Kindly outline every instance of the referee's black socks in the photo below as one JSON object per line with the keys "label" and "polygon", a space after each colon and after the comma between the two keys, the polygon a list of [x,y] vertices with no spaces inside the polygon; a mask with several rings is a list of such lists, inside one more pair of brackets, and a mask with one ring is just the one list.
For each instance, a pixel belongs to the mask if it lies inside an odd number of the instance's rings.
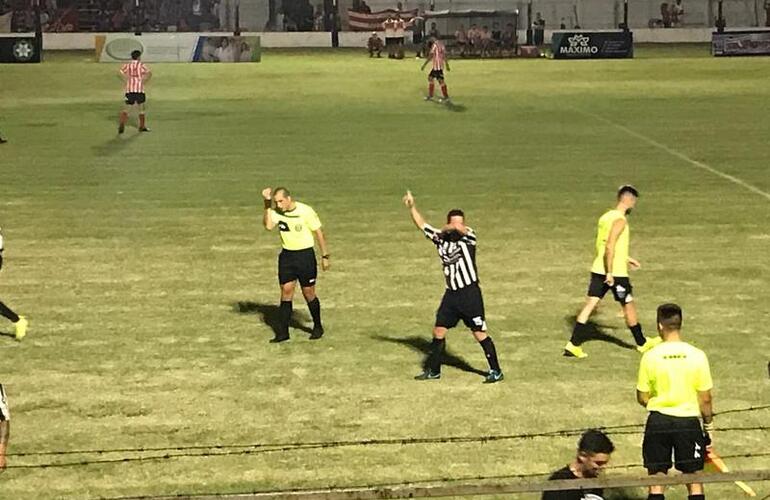
{"label": "referee's black socks", "polygon": [[647,500],[665,500],[665,498],[664,494],[655,494],[651,493],[649,494],[648,495]]}
{"label": "referee's black socks", "polygon": [[491,337],[487,336],[480,344],[483,349],[491,370],[500,372],[500,368],[494,343]]}
{"label": "referee's black socks", "polygon": [[637,345],[640,346],[645,345],[646,339],[643,333],[641,325],[638,322],[636,325],[628,327],[632,334]]}
{"label": "referee's black socks", "polygon": [[431,346],[431,350],[428,359],[428,368],[431,373],[435,374],[440,373],[442,360],[446,342],[444,338],[440,339],[434,337]]}
{"label": "referee's black socks", "polygon": [[688,500],[705,500],[705,495],[703,494],[694,494],[688,496]]}
{"label": "referee's black socks", "polygon": [[13,311],[4,304],[5,303],[0,302],[0,314],[11,321],[11,322],[15,323],[19,321],[19,316]]}
{"label": "referee's black socks", "polygon": [[576,322],[574,327],[570,341],[574,346],[578,346],[582,344],[586,340],[588,327],[585,323]]}
{"label": "referee's black socks", "polygon": [[292,301],[281,301],[279,310],[280,328],[279,337],[289,337],[289,326],[292,314]]}
{"label": "referee's black socks", "polygon": [[308,308],[313,320],[314,328],[318,329],[322,328],[320,302],[317,296],[311,301],[307,302]]}

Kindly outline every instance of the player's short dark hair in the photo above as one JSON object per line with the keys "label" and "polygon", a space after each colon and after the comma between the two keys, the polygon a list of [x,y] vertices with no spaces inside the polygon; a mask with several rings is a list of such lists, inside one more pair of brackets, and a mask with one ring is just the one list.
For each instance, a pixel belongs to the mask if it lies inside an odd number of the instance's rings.
{"label": "player's short dark hair", "polygon": [[287,188],[283,187],[276,187],[273,193],[274,196],[280,192],[286,197],[291,197],[291,194]]}
{"label": "player's short dark hair", "polygon": [[611,454],[615,449],[614,445],[608,436],[600,430],[594,429],[590,429],[583,434],[578,443],[578,453],[596,454],[600,453],[607,454]]}
{"label": "player's short dark hair", "polygon": [[640,196],[638,191],[634,186],[630,185],[622,185],[618,190],[617,194],[617,198],[620,199],[623,195],[628,194],[630,194],[638,198]]}
{"label": "player's short dark hair", "polygon": [[451,209],[447,214],[447,223],[450,222],[451,218],[457,216],[463,217],[464,219],[464,212],[460,209]]}
{"label": "player's short dark hair", "polygon": [[657,309],[657,321],[662,327],[664,331],[677,331],[681,329],[683,319],[683,315],[681,307],[673,303],[661,304]]}
{"label": "player's short dark hair", "polygon": [[131,52],[131,58],[134,60],[138,60],[141,56],[142,52],[139,50],[135,50]]}

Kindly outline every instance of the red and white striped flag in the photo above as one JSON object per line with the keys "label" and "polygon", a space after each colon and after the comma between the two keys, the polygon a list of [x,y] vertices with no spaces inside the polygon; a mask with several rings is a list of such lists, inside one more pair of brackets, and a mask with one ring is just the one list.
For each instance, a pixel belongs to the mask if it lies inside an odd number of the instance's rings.
{"label": "red and white striped flag", "polygon": [[349,30],[354,31],[382,31],[384,22],[390,17],[395,17],[396,14],[400,14],[402,20],[408,23],[418,15],[418,9],[406,11],[398,11],[394,9],[390,9],[371,13],[366,13],[356,12],[351,9],[348,9]]}

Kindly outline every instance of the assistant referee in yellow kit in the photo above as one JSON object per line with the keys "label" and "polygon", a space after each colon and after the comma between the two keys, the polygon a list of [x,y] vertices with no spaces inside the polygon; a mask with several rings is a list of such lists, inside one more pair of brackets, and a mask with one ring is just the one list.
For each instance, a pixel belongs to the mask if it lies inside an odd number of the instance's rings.
{"label": "assistant referee in yellow kit", "polygon": [[[702,470],[714,427],[713,421],[712,392],[713,384],[708,359],[704,352],[683,341],[681,335],[683,312],[677,304],[660,305],[657,310],[658,331],[663,341],[643,355],[640,363],[637,385],[637,401],[649,411],[643,443],[643,453],[644,463],[649,475],[665,475],[672,466],[672,453],[674,458],[673,464],[677,470],[685,474],[694,473]],[[705,500],[703,485],[698,483],[687,484],[688,500]],[[664,500],[664,488],[660,486],[650,486],[648,500]]]}
{"label": "assistant referee in yellow kit", "polygon": [[314,234],[317,239],[322,254],[321,261],[324,272],[330,268],[330,257],[319,217],[310,206],[293,200],[287,188],[279,187],[273,191],[270,187],[263,189],[264,205],[263,225],[268,231],[278,226],[283,247],[278,260],[278,274],[281,291],[280,316],[280,330],[270,342],[276,343],[289,340],[289,326],[292,314],[292,303],[297,280],[299,282],[314,323],[311,339],[320,339],[324,333],[321,318],[320,301],[316,295],[317,263],[314,248]]}

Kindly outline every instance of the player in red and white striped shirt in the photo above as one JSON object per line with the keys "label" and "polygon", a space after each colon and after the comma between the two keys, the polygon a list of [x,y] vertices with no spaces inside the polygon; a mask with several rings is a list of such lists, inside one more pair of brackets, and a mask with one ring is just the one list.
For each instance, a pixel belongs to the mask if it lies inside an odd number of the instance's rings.
{"label": "player in red and white striped shirt", "polygon": [[141,53],[138,49],[131,53],[132,61],[123,65],[118,73],[125,82],[125,102],[126,106],[120,113],[118,134],[123,134],[130,110],[132,106],[136,106],[139,112],[139,132],[149,132],[145,122],[144,104],[146,100],[144,85],[151,78],[152,74],[148,66],[141,62]]}
{"label": "player in red and white striped shirt", "polygon": [[444,66],[448,72],[450,69],[446,56],[446,49],[442,42],[435,37],[431,37],[430,40],[431,47],[427,58],[420,69],[423,70],[428,64],[432,62],[432,69],[428,77],[429,84],[428,91],[428,96],[424,99],[432,101],[435,86],[434,79],[438,80],[443,96],[438,102],[449,101],[447,89],[444,79]]}

